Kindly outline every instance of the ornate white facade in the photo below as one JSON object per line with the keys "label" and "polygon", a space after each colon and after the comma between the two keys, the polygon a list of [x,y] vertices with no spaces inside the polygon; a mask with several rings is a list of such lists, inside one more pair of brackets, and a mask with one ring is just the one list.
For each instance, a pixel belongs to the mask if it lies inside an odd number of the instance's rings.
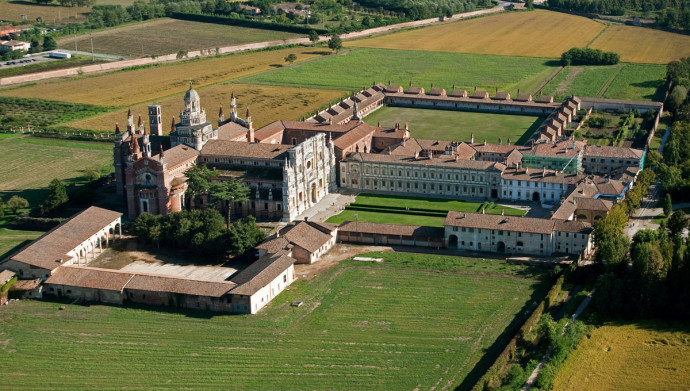
{"label": "ornate white facade", "polygon": [[191,85],[184,98],[185,110],[179,114],[180,124],[174,124],[174,130],[170,134],[171,148],[181,144],[188,145],[200,151],[209,139],[217,139],[217,132],[206,118],[205,109],[201,108],[199,95]]}

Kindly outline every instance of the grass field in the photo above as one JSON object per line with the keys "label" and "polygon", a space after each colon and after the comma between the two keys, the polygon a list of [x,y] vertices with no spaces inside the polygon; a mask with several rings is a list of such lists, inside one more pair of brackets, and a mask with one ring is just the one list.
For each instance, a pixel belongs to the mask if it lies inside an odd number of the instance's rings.
{"label": "grass field", "polygon": [[592,66],[588,67],[578,66],[572,66],[564,68],[555,78],[548,83],[542,91],[543,94],[553,95],[555,99],[560,100],[571,95],[576,95],[590,97],[596,97],[599,92],[614,75],[620,66]]}
{"label": "grass field", "polygon": [[[485,204],[485,214],[500,214],[502,209],[506,215],[523,216],[524,212],[518,209],[497,205],[492,203],[470,202],[456,200],[398,196],[374,194],[360,194],[350,206],[353,209],[347,209],[336,215],[330,217],[326,222],[339,224],[345,221],[353,221],[407,225],[438,226],[443,226],[446,212],[450,210],[477,213],[481,212],[481,207]],[[421,215],[398,213],[390,207],[401,208],[408,208],[419,211]]]}
{"label": "grass field", "polygon": [[458,88],[472,89],[474,86],[491,91],[498,87],[501,91],[515,93],[519,87],[524,91],[531,91],[554,70],[544,59],[452,53],[395,50],[383,49],[354,48],[342,52],[338,55],[332,55],[294,67],[274,70],[242,79],[241,82],[309,86],[325,88],[347,88],[354,91],[372,85],[373,81],[387,83],[390,79],[393,84],[399,84],[406,87],[410,81],[415,85],[429,88],[431,84],[451,90],[453,83]]}
{"label": "grass field", "polygon": [[505,55],[532,57],[560,57],[561,53],[573,47],[583,47],[595,37],[606,26],[590,19],[551,11],[538,10],[530,12],[506,13],[469,20],[443,24],[366,39],[348,42],[345,46],[415,50]]}
{"label": "grass field", "polygon": [[64,141],[31,137],[12,137],[0,139],[0,163],[4,168],[0,174],[0,195],[5,201],[12,195],[17,194],[27,199],[32,207],[44,201],[47,191],[47,187],[50,181],[55,178],[63,180],[68,184],[85,182],[84,170],[91,168],[99,168],[104,165],[112,164],[112,145],[107,143],[95,143]]}
{"label": "grass field", "polygon": [[183,96],[189,85],[189,80],[193,80],[196,88],[227,81],[239,77],[283,66],[285,56],[294,52],[298,57],[297,62],[321,56],[323,52],[309,48],[291,48],[223,56],[200,60],[192,60],[173,64],[156,66],[95,76],[48,82],[35,85],[0,90],[0,95],[27,97],[37,97],[50,100],[59,100],[68,102],[120,107],[159,100],[172,95]]}
{"label": "grass field", "polygon": [[686,324],[671,324],[659,321],[638,321],[640,322],[608,323],[592,332],[590,337],[583,340],[575,351],[566,359],[555,380],[554,390],[592,391],[597,390],[649,390],[654,389],[671,391],[676,390],[687,390],[690,383],[690,367],[687,362],[690,355],[690,326]]}
{"label": "grass field", "polygon": [[0,129],[5,130],[18,130],[22,127],[32,126],[41,129],[64,122],[73,121],[103,113],[109,111],[110,108],[88,105],[32,99],[23,98],[5,97],[0,96],[0,113],[4,113],[4,117],[0,123]]}
{"label": "grass field", "polygon": [[[146,389],[161,388],[269,390],[302,389],[451,389],[457,384],[473,383],[503,348],[510,337],[504,330],[517,328],[550,287],[534,269],[507,264],[503,261],[402,253],[374,253],[366,255],[386,258],[383,263],[345,261],[310,280],[296,282],[257,315],[229,316],[97,305],[67,305],[64,311],[57,310],[62,303],[27,301],[0,308],[0,335],[0,366],[3,370],[3,379],[15,389],[33,389],[38,385],[55,390],[81,388],[99,389],[110,388]],[[299,299],[306,304],[296,309],[288,304]]]}
{"label": "grass field", "polygon": [[63,7],[56,4],[52,5],[40,5],[27,1],[0,1],[0,17],[4,20],[22,22],[22,15],[26,15],[26,20],[30,22],[35,20],[40,17],[45,22],[53,25],[60,24],[65,24],[75,22],[83,22],[86,18],[86,14],[90,12],[90,8],[86,7]]}
{"label": "grass field", "polygon": [[14,230],[3,229],[4,232],[0,233],[0,260],[2,260],[9,255],[24,245],[35,239],[44,232],[32,231],[17,231],[20,233],[16,233]]}
{"label": "grass field", "polygon": [[497,143],[499,137],[506,143],[509,137],[512,143],[516,143],[525,135],[530,136],[544,119],[538,117],[504,114],[495,114],[412,108],[390,107],[383,107],[365,118],[365,122],[375,125],[380,121],[381,125],[393,127],[397,123],[409,123],[411,137],[422,139],[457,141],[469,142],[472,132],[475,137],[475,142],[480,142],[485,139],[489,142]]}
{"label": "grass field", "polygon": [[620,72],[606,90],[602,97],[607,98],[641,100],[648,100],[657,99],[656,93],[658,88],[663,85],[666,73],[666,67],[661,65],[635,64],[628,63],[624,65]]}
{"label": "grass field", "polygon": [[619,25],[612,25],[588,47],[607,51],[613,51],[619,53],[622,61],[631,62],[661,64],[666,64],[671,61],[690,56],[690,36],[678,34],[647,28]]}
{"label": "grass field", "polygon": [[[218,114],[218,109],[221,103],[227,119],[230,112],[229,104],[231,91],[236,92],[239,115],[244,118],[247,106],[251,109],[253,124],[255,130],[278,119],[291,120],[298,120],[309,111],[341,96],[347,92],[321,89],[310,89],[291,87],[282,87],[258,85],[228,84],[218,84],[196,90],[200,96],[202,104],[206,109],[207,119],[217,126]],[[183,94],[179,93],[159,100],[133,105],[132,111],[136,118],[140,113],[146,120],[148,105],[153,103],[162,105],[162,117],[164,121],[164,132],[168,132],[170,128],[171,117],[174,116],[179,122],[178,113],[184,109]],[[113,131],[115,122],[126,123],[126,108],[106,114],[65,124],[77,128]]]}
{"label": "grass field", "polygon": [[[176,20],[168,18],[160,18],[130,25],[108,29],[92,34],[95,52],[131,57],[140,57],[175,53],[181,50],[190,51],[265,41],[275,41],[299,37],[300,35],[291,33],[197,22]],[[80,50],[89,51],[91,43],[89,35],[82,35],[77,37],[77,46]],[[58,46],[74,50],[74,37],[67,36],[58,40]]]}

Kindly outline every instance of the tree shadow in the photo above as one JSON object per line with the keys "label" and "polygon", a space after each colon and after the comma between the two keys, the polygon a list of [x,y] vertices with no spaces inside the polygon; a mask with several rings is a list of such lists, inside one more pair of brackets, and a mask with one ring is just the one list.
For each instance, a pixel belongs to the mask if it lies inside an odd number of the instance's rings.
{"label": "tree shadow", "polygon": [[324,56],[332,54],[331,53],[331,51],[328,51],[324,50],[322,51],[313,51],[303,52],[303,54],[312,55],[320,55]]}
{"label": "tree shadow", "polygon": [[544,66],[553,67],[557,67],[562,66],[562,64],[560,60],[554,59],[552,60],[548,60],[543,63]]}
{"label": "tree shadow", "polygon": [[282,64],[271,64],[268,66],[275,68],[281,68],[285,66]]}

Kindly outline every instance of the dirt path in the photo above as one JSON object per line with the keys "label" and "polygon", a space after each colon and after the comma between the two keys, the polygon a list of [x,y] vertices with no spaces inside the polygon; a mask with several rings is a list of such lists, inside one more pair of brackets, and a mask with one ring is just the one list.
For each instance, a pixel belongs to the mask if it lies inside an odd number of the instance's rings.
{"label": "dirt path", "polygon": [[305,265],[301,264],[295,265],[295,271],[297,276],[302,279],[307,280],[311,279],[324,271],[337,264],[342,260],[346,259],[361,253],[376,251],[393,251],[392,247],[384,246],[376,246],[356,245],[339,243],[334,245],[328,253],[320,258],[316,263],[309,265]]}
{"label": "dirt path", "polygon": [[602,97],[603,95],[613,82],[616,77],[618,76],[621,71],[621,70],[627,65],[623,64],[619,66],[618,66],[617,70],[614,73],[604,85],[597,94],[596,97]]}
{"label": "dirt path", "polygon": [[584,67],[570,67],[569,72],[563,81],[561,81],[551,95],[556,96],[566,93],[570,89],[570,85],[574,79],[576,79],[578,75],[584,71]]}
{"label": "dirt path", "polygon": [[564,68],[565,67],[561,66],[556,70],[544,81],[532,92],[532,96],[536,96],[541,93],[542,89],[556,77]]}

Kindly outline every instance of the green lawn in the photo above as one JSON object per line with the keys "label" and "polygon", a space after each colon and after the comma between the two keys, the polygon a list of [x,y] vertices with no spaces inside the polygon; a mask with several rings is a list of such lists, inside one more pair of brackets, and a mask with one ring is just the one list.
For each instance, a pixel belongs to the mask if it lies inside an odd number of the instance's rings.
{"label": "green lawn", "polygon": [[84,171],[90,168],[99,168],[105,165],[112,165],[112,144],[108,143],[86,142],[78,142],[43,138],[18,136],[14,137],[0,138],[0,164],[4,168],[0,174],[0,195],[6,201],[11,196],[17,194],[27,199],[33,207],[43,201],[50,181],[55,178],[63,180],[68,184],[79,184],[85,182]]}
{"label": "green lawn", "polygon": [[[550,282],[542,280],[539,270],[494,260],[402,253],[373,253],[366,256],[384,257],[384,263],[345,261],[307,281],[298,281],[259,314],[234,316],[97,305],[86,306],[28,300],[0,308],[0,332],[2,336],[0,359],[4,382],[14,389],[97,389],[207,389],[270,390],[308,389],[365,390],[430,389],[440,385],[446,390],[462,384],[461,389],[468,389],[495,359],[515,331],[548,290]],[[306,304],[298,308],[288,306],[295,299]]]}
{"label": "green lawn", "polygon": [[[326,222],[339,224],[345,221],[354,221],[357,214],[357,221],[365,222],[410,225],[435,226],[443,226],[446,212],[450,210],[474,213],[479,213],[484,204],[486,214],[500,214],[502,209],[506,215],[523,216],[524,212],[518,209],[500,206],[492,203],[468,202],[456,200],[397,196],[374,194],[362,194],[357,196],[355,201],[342,212],[329,218]],[[417,214],[408,214],[408,212],[400,209],[408,208]]]}
{"label": "green lawn", "polygon": [[547,64],[547,59],[535,58],[468,54],[359,48],[345,49],[341,54],[328,56],[296,66],[278,69],[240,79],[241,82],[286,85],[298,85],[304,87],[348,88],[354,90],[371,86],[373,81],[386,83],[390,80],[407,88],[409,82],[429,89],[431,84],[450,90],[454,84],[459,88],[473,89],[475,85],[481,89],[488,89],[493,96],[495,88],[515,94],[518,88],[528,92],[546,78],[554,68]]}
{"label": "green lawn", "polygon": [[35,231],[15,231],[2,228],[0,234],[0,260],[2,260],[21,247],[43,234],[43,232]]}
{"label": "green lawn", "polygon": [[426,109],[394,107],[387,106],[379,109],[366,117],[365,121],[375,126],[379,121],[382,126],[388,126],[392,127],[397,123],[409,123],[411,137],[422,139],[457,141],[469,142],[472,132],[475,137],[475,142],[480,142],[485,139],[489,142],[496,143],[500,137],[505,144],[509,138],[514,144],[524,137],[528,138],[539,126],[544,118],[532,116],[512,115]]}
{"label": "green lawn", "polygon": [[639,100],[653,100],[657,98],[656,94],[657,90],[664,82],[666,71],[666,67],[662,65],[638,64],[625,64],[624,67],[605,92],[603,98],[609,98]]}

